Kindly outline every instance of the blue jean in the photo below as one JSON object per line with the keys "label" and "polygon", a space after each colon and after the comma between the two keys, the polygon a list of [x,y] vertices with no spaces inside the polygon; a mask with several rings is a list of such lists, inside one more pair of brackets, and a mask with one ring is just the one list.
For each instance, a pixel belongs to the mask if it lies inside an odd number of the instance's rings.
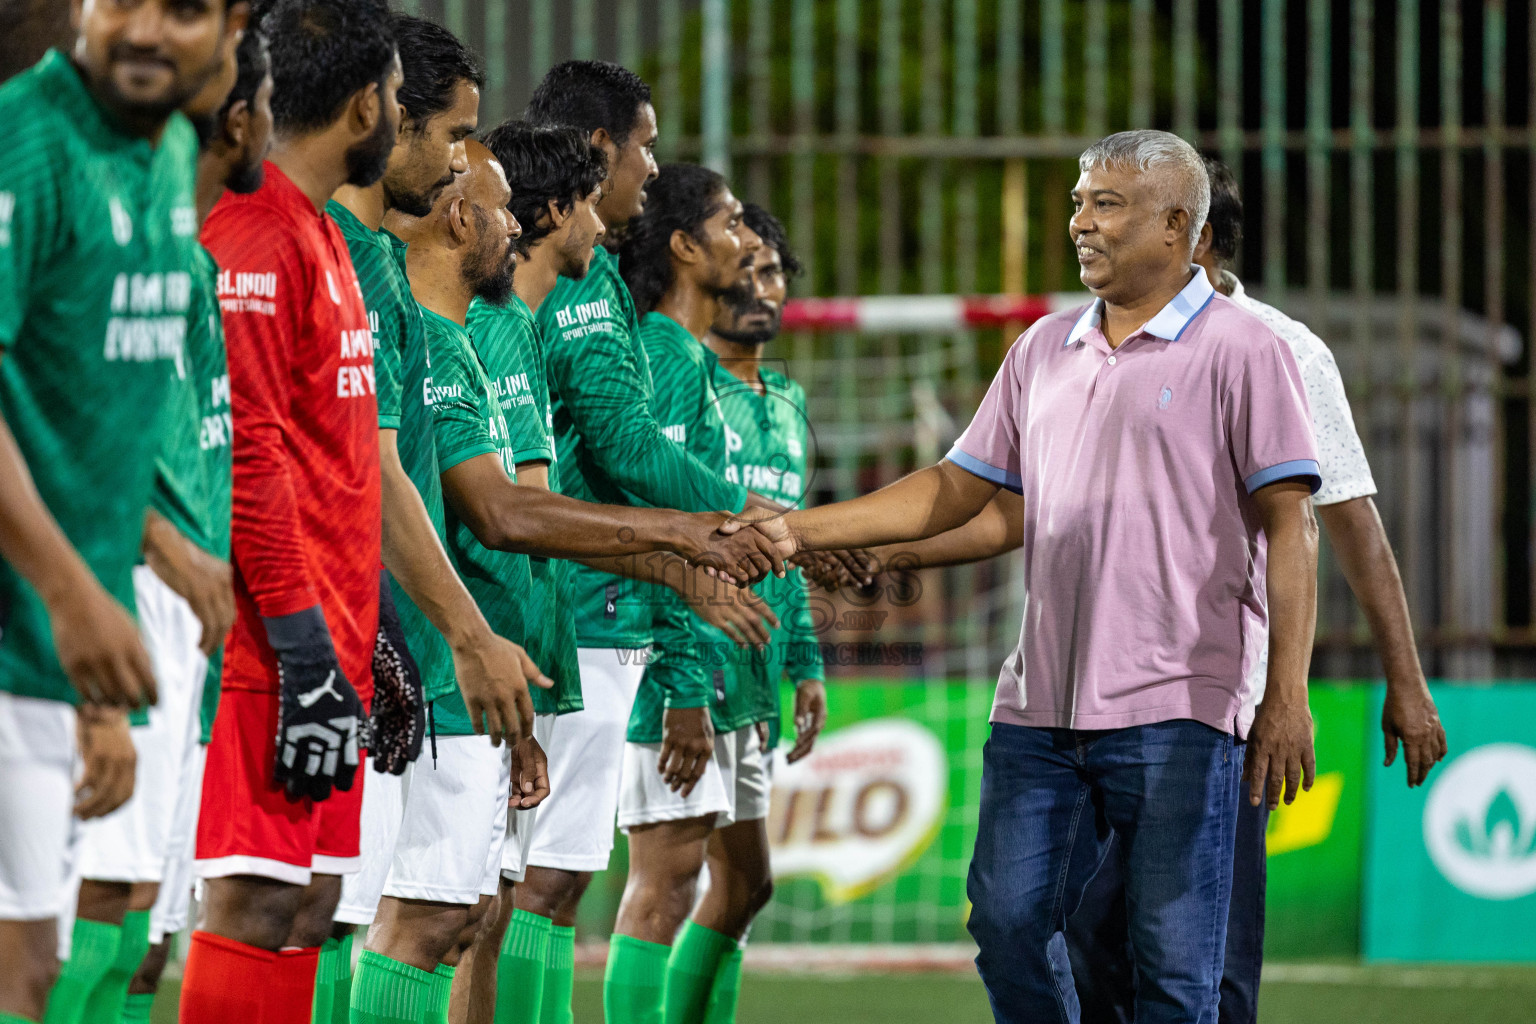
{"label": "blue jean", "polygon": [[[1082,1024],[1132,1024],[1134,999],[1134,968],[1128,933],[1124,879],[1118,856],[1112,853],[1090,883],[1079,906],[1068,920],[1066,947],[1080,1005]],[[1231,894],[1217,1024],[1257,1024],[1257,1002],[1262,967],[1266,880],[1266,834],[1269,812],[1266,804],[1254,808],[1240,792]]]}
{"label": "blue jean", "polygon": [[1231,736],[1192,721],[1183,720],[1109,731],[1080,731],[995,725],[985,748],[978,837],[968,881],[972,912],[968,928],[980,947],[976,961],[998,1024],[1078,1024],[1079,1007],[1066,957],[1065,925],[1110,849],[1112,834],[1122,841],[1130,938],[1136,972],[1135,1018],[1138,1024],[1213,1024],[1215,1020],[1227,919],[1241,758]]}

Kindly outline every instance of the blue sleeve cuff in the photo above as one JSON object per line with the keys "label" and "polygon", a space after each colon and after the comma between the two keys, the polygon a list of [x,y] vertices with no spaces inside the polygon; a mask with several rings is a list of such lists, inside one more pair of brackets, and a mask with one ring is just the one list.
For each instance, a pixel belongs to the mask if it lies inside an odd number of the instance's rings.
{"label": "blue sleeve cuff", "polygon": [[1244,482],[1247,492],[1251,495],[1263,487],[1283,480],[1298,479],[1307,484],[1311,493],[1315,493],[1321,488],[1321,478],[1318,463],[1313,460],[1292,460],[1263,469],[1247,477]]}
{"label": "blue sleeve cuff", "polygon": [[[963,469],[981,478],[1018,494],[1022,494],[1022,482],[1020,476],[992,466],[956,447],[947,454],[946,458]],[[1314,474],[1317,469],[1314,463]]]}

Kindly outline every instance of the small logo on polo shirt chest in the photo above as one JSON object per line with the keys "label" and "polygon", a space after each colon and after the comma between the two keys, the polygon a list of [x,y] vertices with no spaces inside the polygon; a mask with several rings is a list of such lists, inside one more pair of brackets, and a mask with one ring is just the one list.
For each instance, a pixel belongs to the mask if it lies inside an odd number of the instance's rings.
{"label": "small logo on polo shirt chest", "polygon": [[1171,406],[1173,399],[1173,394],[1170,388],[1164,386],[1160,392],[1157,404],[1158,410],[1166,410]]}

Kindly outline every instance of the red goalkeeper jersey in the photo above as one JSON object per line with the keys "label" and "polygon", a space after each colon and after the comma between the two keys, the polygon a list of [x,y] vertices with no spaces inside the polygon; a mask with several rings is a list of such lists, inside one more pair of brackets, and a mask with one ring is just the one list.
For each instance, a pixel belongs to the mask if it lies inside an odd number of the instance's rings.
{"label": "red goalkeeper jersey", "polygon": [[343,671],[366,703],[372,693],[371,662],[377,628],[381,525],[377,413],[369,320],[349,252],[338,227],[269,161],[264,186],[252,195],[225,194],[209,216],[201,238],[220,266],[218,291],[227,341],[233,424],[233,488],[231,545],[238,616],[224,658],[223,684],[226,689],[276,690],[276,665],[260,620],[321,604]]}

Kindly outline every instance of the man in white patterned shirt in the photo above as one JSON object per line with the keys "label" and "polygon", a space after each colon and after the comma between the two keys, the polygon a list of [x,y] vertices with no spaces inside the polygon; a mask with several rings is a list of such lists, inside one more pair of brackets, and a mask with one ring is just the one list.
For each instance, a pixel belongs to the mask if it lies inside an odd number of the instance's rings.
{"label": "man in white patterned shirt", "polygon": [[[1367,618],[1385,672],[1387,693],[1382,722],[1386,765],[1391,765],[1402,742],[1409,787],[1422,784],[1432,766],[1447,753],[1445,734],[1419,664],[1404,592],[1389,541],[1372,498],[1376,487],[1358,435],[1335,359],[1325,343],[1303,324],[1247,294],[1238,278],[1228,269],[1241,239],[1242,203],[1233,175],[1220,161],[1206,159],[1211,186],[1211,209],[1194,257],[1217,288],[1264,321],[1291,349],[1302,376],[1316,441],[1322,486],[1313,496],[1315,510],[1346,579]],[[1120,1024],[1131,1020],[1134,969],[1130,962],[1123,889],[1113,856],[1095,878],[1068,927],[1068,947],[1084,1024]],[[1256,1024],[1264,925],[1267,807],[1241,800],[1237,828],[1233,880],[1218,1024]],[[1254,704],[1262,699],[1267,669],[1268,647],[1260,646],[1261,656],[1252,671]]]}

